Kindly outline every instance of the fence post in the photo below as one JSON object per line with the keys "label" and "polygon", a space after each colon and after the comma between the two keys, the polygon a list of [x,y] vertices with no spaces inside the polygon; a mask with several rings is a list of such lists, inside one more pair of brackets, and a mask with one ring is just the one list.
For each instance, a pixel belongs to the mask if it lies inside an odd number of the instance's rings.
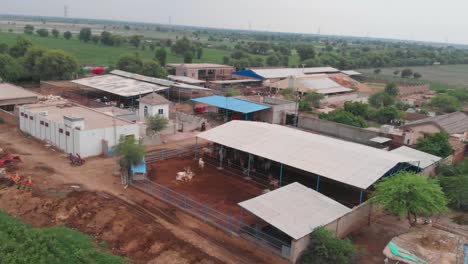
{"label": "fence post", "polygon": [[320,176],[317,176],[317,178],[316,191],[319,192],[320,180]]}
{"label": "fence post", "polygon": [[251,164],[252,156],[249,152],[248,167],[247,176],[250,177]]}
{"label": "fence post", "polygon": [[281,162],[280,167],[280,174],[279,183],[279,187],[283,186],[282,185],[283,173],[283,165]]}

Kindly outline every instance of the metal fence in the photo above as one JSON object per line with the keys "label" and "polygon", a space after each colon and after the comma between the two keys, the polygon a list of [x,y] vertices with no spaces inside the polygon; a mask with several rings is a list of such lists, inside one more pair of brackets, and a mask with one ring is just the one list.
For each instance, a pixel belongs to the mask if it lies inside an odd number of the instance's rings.
{"label": "metal fence", "polygon": [[195,152],[197,147],[194,145],[192,146],[188,146],[183,148],[175,149],[165,149],[157,150],[146,153],[145,159],[146,163],[150,163],[168,159],[171,158],[182,157],[187,156],[194,155]]}
{"label": "metal fence", "polygon": [[229,233],[257,243],[261,245],[267,246],[279,255],[285,258],[289,258],[290,252],[290,243],[285,242],[266,233],[259,229],[257,225],[250,225],[232,216],[227,215],[204,204],[187,197],[187,196],[174,191],[164,186],[149,180],[142,181],[133,181],[131,184],[135,187],[167,203],[177,207]]}

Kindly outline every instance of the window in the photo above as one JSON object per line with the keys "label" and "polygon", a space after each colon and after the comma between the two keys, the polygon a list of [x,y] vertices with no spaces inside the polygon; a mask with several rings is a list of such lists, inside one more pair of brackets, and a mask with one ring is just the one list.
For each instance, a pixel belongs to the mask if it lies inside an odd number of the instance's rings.
{"label": "window", "polygon": [[40,121],[40,125],[44,125],[44,121]]}
{"label": "window", "polygon": [[28,118],[28,115],[27,114],[23,115],[26,117],[24,118]]}
{"label": "window", "polygon": [[33,116],[30,116],[29,119],[32,120],[34,119]]}
{"label": "window", "polygon": [[147,117],[148,115],[148,106],[144,106],[144,117]]}
{"label": "window", "polygon": [[159,115],[163,115],[164,114],[164,110],[162,109],[158,109],[158,113]]}
{"label": "window", "polygon": [[46,121],[45,123],[45,127],[49,127],[49,125]]}
{"label": "window", "polygon": [[22,112],[19,114],[22,116],[24,116],[24,113]]}
{"label": "window", "polygon": [[63,129],[59,129],[59,133],[63,133]]}
{"label": "window", "polygon": [[66,131],[65,134],[66,136],[70,136],[70,132],[68,131]]}

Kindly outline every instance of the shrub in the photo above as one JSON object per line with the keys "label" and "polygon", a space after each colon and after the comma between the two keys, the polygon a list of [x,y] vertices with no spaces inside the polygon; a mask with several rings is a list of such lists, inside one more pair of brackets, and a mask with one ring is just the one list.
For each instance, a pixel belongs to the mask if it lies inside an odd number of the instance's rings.
{"label": "shrub", "polygon": [[311,234],[311,242],[310,246],[306,249],[299,259],[298,263],[303,264],[345,264],[352,263],[357,251],[351,241],[347,239],[343,240],[334,238],[332,232],[324,228],[321,227],[314,230]]}

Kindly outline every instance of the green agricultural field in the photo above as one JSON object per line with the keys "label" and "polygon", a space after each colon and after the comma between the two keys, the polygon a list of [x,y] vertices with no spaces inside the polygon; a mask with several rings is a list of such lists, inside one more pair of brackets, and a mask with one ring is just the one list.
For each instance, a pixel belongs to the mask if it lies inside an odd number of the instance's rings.
{"label": "green agricultural field", "polygon": [[52,264],[67,263],[73,264],[74,263],[110,263],[124,263],[124,260],[111,254],[102,252],[97,245],[95,245],[91,238],[85,235],[64,227],[44,228],[34,228],[28,225],[21,223],[0,211],[0,263],[8,264],[19,263],[48,263]]}
{"label": "green agricultural field", "polygon": [[[422,80],[426,80],[434,84],[439,86],[444,84],[453,87],[468,88],[468,65],[438,65],[436,66],[427,66],[409,67],[387,68],[382,69],[380,75],[393,76],[394,71],[398,69],[401,73],[401,70],[407,68],[411,69],[415,72],[422,74]],[[367,73],[373,73],[374,69],[361,69],[360,72]]]}
{"label": "green agricultural field", "polygon": [[[56,38],[50,37],[44,38],[33,35],[34,36],[26,36],[37,46],[53,49],[60,49],[70,53],[76,57],[81,65],[101,66],[114,65],[120,56],[124,54],[138,52],[142,58],[146,58],[149,59],[154,57],[154,55],[148,47],[144,50],[129,46],[113,47],[105,46],[98,44],[80,42],[75,36],[69,40],[62,38]],[[194,58],[193,62],[199,62],[222,63],[222,57],[231,55],[228,51],[209,48],[205,48],[201,59]],[[0,32],[0,43],[6,43],[12,46],[19,34]],[[168,54],[167,63],[178,63],[183,62],[183,58],[172,53],[168,49]]]}

